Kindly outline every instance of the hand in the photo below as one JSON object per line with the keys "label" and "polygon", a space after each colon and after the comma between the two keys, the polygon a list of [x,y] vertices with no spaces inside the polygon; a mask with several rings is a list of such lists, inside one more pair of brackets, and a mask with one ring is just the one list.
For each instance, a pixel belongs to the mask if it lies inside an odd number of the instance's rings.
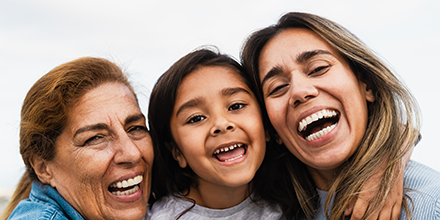
{"label": "hand", "polygon": [[[400,215],[401,208],[403,196],[403,172],[405,168],[406,164],[410,159],[414,148],[414,146],[408,150],[402,158],[400,165],[400,171],[398,166],[396,168],[396,172],[398,175],[394,187],[392,187],[388,195],[385,199],[384,206],[380,209],[374,211],[370,219],[374,220],[377,219],[381,220],[392,219],[398,219]],[[378,168],[371,178],[366,182],[360,192],[358,197],[351,202],[345,211],[345,216],[351,216],[351,220],[357,220],[362,218],[365,214],[369,206],[377,192],[377,187],[380,183],[382,179],[385,168],[384,164]],[[421,138],[420,134],[419,137],[415,145],[417,145]]]}
{"label": "hand", "polygon": [[[400,174],[394,186],[386,198],[384,206],[383,205],[382,209],[375,210],[369,219],[373,220],[380,219],[378,220],[398,219],[400,215],[402,201],[403,187],[403,174]],[[372,178],[367,181],[363,187],[358,197],[350,203],[349,207],[346,209],[345,214],[347,216],[351,214],[351,219],[354,220],[362,219],[366,212],[373,198],[377,192],[377,184],[380,183],[381,177],[377,178]]]}

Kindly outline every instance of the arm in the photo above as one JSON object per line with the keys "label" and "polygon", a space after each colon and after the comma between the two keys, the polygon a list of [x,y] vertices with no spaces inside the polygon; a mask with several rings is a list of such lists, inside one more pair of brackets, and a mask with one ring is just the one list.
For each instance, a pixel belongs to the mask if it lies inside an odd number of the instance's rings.
{"label": "arm", "polygon": [[[377,184],[381,182],[383,172],[386,166],[380,166],[378,170],[376,170],[372,177],[365,183],[357,199],[352,201],[345,211],[345,215],[347,216],[351,215],[351,219],[354,220],[362,219],[367,210],[372,198],[374,197],[377,192],[376,188]],[[397,178],[395,185],[385,199],[385,203],[381,210],[377,210],[377,211],[373,213],[373,217],[370,219],[377,219],[381,220],[390,219],[398,219],[400,215],[402,201],[403,187],[403,172],[400,172],[400,174]],[[402,159],[401,165],[399,169],[404,170],[406,165],[410,158],[414,147],[410,147],[412,148],[406,153]],[[420,141],[420,136],[416,143],[416,144]],[[374,190],[367,190],[372,189]]]}

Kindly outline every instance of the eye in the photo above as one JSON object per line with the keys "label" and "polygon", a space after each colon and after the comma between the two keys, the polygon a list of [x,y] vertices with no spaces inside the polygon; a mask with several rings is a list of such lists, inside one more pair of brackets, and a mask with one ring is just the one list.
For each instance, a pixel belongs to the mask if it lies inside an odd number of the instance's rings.
{"label": "eye", "polygon": [[129,133],[130,137],[137,139],[135,138],[141,138],[145,136],[145,135],[148,131],[148,129],[144,126],[139,125],[137,126],[133,126],[128,129],[127,133]]}
{"label": "eye", "polygon": [[188,121],[187,123],[191,124],[200,122],[201,121],[207,118],[201,115],[197,115],[192,117],[188,120]]}
{"label": "eye", "polygon": [[288,84],[285,84],[278,86],[273,89],[273,90],[269,92],[269,96],[270,96],[277,93],[278,92],[282,89],[288,86]]}
{"label": "eye", "polygon": [[330,65],[325,65],[327,66],[320,66],[312,70],[309,74],[310,75],[318,75],[316,74],[320,75],[325,73],[326,72],[327,72],[330,67]]}
{"label": "eye", "polygon": [[102,135],[97,135],[95,136],[94,136],[88,139],[84,142],[83,146],[94,145],[96,145],[103,142],[104,138],[104,136]]}
{"label": "eye", "polygon": [[130,127],[128,131],[129,133],[138,132],[142,132],[142,133],[146,131],[148,131],[148,129],[144,126],[132,126],[134,127]]}
{"label": "eye", "polygon": [[246,104],[240,103],[236,103],[232,105],[227,109],[230,111],[238,110],[243,108],[247,105]]}

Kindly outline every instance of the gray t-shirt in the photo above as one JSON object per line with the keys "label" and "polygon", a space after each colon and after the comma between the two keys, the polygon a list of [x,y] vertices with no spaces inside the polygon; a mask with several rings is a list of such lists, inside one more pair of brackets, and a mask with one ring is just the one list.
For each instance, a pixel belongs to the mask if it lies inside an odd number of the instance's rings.
{"label": "gray t-shirt", "polygon": [[[275,204],[270,204],[267,202],[260,200],[255,202],[248,198],[236,206],[225,209],[212,209],[196,205],[186,213],[179,218],[179,220],[202,220],[206,219],[225,220],[230,220],[249,219],[256,220],[260,219],[269,220],[273,219],[274,220],[283,219],[282,212],[279,206]],[[153,204],[152,208],[147,212],[146,220],[152,220],[159,219],[161,220],[176,219],[180,214],[193,205],[193,203],[189,201],[181,199],[169,195],[162,198]]]}

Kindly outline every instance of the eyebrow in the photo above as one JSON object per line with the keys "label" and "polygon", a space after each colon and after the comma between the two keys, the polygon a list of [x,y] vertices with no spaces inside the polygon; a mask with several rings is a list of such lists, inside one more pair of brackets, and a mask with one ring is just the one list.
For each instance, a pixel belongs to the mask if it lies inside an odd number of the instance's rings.
{"label": "eyebrow", "polygon": [[[75,133],[73,137],[76,137],[78,134],[83,133],[89,131],[98,130],[102,130],[109,129],[108,125],[104,123],[99,123],[97,124],[89,125],[78,129]],[[133,123],[131,122],[137,121],[141,119],[145,119],[145,117],[141,112],[140,114],[132,115],[127,117],[124,122],[126,124]]]}
{"label": "eyebrow", "polygon": [[190,100],[186,102],[180,106],[176,113],[176,116],[180,114],[179,113],[183,111],[184,109],[189,108],[196,106],[205,101],[205,99],[201,97],[197,97],[195,98]]}
{"label": "eyebrow", "polygon": [[102,123],[98,123],[98,124],[91,125],[80,128],[76,131],[73,137],[76,137],[78,134],[83,133],[88,131],[99,130],[103,130],[108,129],[108,126],[106,124]]}
{"label": "eyebrow", "polygon": [[[299,54],[296,58],[296,62],[301,64],[317,55],[324,55],[322,54],[328,55],[332,55],[329,51],[323,50],[314,50],[312,51],[305,51]],[[262,85],[271,78],[282,73],[283,72],[283,68],[282,67],[277,65],[277,66],[274,67],[269,71],[268,72],[263,79],[261,85]]]}
{"label": "eyebrow", "polygon": [[269,80],[269,79],[274,77],[282,73],[283,72],[283,68],[279,66],[276,66],[272,68],[264,77],[261,83],[262,87],[263,86],[265,82]]}
{"label": "eyebrow", "polygon": [[323,50],[314,50],[312,51],[305,51],[302,53],[298,55],[296,59],[298,63],[303,63],[308,60],[315,56],[320,55],[332,55],[329,51]]}
{"label": "eyebrow", "polygon": [[246,89],[239,87],[236,87],[232,88],[226,88],[221,91],[221,94],[224,96],[231,96],[237,93],[243,92],[248,94],[250,95],[249,91],[246,90]]}
{"label": "eyebrow", "polygon": [[144,114],[141,113],[139,114],[129,116],[126,118],[124,123],[125,123],[126,126],[128,124],[142,119],[146,119],[145,118]]}
{"label": "eyebrow", "polygon": [[[205,102],[205,99],[202,97],[197,97],[195,98],[190,100],[186,102],[182,105],[179,108],[176,113],[176,116],[185,109],[188,108],[190,108],[198,105],[201,103]],[[232,88],[226,88],[220,91],[223,96],[231,96],[237,93],[242,92],[246,93],[250,95],[250,92],[243,88],[239,87],[236,87]]]}

